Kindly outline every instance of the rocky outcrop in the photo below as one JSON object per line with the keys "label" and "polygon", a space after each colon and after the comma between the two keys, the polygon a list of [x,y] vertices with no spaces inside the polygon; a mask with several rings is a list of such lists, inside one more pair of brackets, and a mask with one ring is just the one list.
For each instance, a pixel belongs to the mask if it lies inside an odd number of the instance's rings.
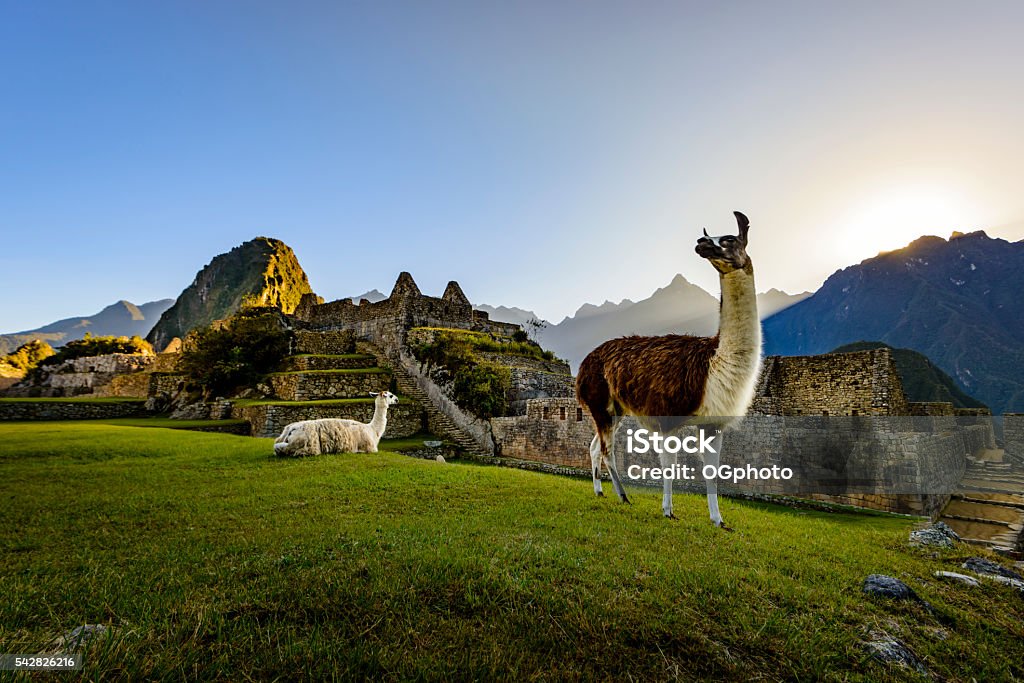
{"label": "rocky outcrop", "polygon": [[260,237],[244,243],[228,252],[217,256],[197,274],[195,280],[181,294],[170,308],[165,311],[147,338],[159,352],[175,337],[183,337],[190,331],[227,317],[238,311],[244,303],[276,307],[289,314],[294,311],[303,295],[312,293],[308,280],[292,249],[278,239]]}

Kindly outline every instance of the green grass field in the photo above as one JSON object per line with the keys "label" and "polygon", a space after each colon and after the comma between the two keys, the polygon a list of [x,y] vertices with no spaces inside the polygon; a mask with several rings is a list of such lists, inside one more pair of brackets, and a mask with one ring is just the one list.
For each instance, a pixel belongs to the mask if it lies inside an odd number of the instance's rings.
{"label": "green grass field", "polygon": [[[738,530],[730,535],[709,525],[703,497],[676,495],[677,523],[661,518],[657,491],[635,490],[633,506],[594,497],[589,481],[488,466],[423,461],[391,453],[324,456],[300,460],[271,458],[271,440],[100,423],[0,423],[0,652],[40,653],[54,637],[83,623],[107,623],[112,633],[85,652],[85,670],[69,678],[270,680],[378,678],[392,679],[827,680],[913,680],[917,677],[875,663],[859,644],[867,629],[884,629],[907,643],[941,680],[1008,681],[1024,678],[1024,600],[1010,589],[986,583],[974,590],[932,579],[935,569],[955,569],[975,548],[934,553],[906,546],[911,520],[889,516],[815,512],[726,500],[723,515]],[[859,591],[865,575],[876,572],[901,577],[936,608],[935,616],[918,607],[868,599]]]}

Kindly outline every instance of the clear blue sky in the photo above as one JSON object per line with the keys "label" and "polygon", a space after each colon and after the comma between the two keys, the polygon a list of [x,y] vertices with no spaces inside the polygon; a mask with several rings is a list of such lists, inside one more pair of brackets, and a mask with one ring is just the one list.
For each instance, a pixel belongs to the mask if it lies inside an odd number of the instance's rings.
{"label": "clear blue sky", "polygon": [[39,2],[0,4],[0,203],[1,332],[30,328],[66,316],[92,313],[122,297],[137,303],[176,296],[214,255],[258,234],[278,237],[294,247],[316,290],[328,299],[391,286],[399,270],[411,270],[425,292],[440,294],[448,279],[457,279],[474,302],[524,306],[556,321],[585,301],[644,297],[678,273],[716,293],[716,277],[691,251],[700,227],[730,228],[733,208],[747,212],[760,288],[813,289],[834,270],[923,234],[980,228],[1011,239],[1024,238],[1024,40],[1024,3],[864,2],[119,2]]}

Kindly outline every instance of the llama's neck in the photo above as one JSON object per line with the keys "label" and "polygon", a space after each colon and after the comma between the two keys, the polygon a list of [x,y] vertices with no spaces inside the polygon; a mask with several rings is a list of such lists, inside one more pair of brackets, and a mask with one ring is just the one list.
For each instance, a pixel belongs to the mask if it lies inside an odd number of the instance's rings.
{"label": "llama's neck", "polygon": [[376,435],[379,437],[384,433],[387,422],[387,413],[388,407],[386,403],[378,403],[375,407],[374,413],[369,425]]}
{"label": "llama's neck", "polygon": [[737,355],[736,361],[742,357],[759,356],[761,348],[761,329],[758,316],[753,271],[749,265],[747,269],[736,270],[720,276],[721,292],[721,302],[718,356],[728,360]]}
{"label": "llama's neck", "polygon": [[761,349],[761,330],[757,310],[753,273],[748,265],[748,270],[737,270],[720,277],[722,293],[718,348],[711,361],[702,402],[695,414],[711,418],[712,422],[726,426],[746,414],[754,395],[756,381],[759,373]]}

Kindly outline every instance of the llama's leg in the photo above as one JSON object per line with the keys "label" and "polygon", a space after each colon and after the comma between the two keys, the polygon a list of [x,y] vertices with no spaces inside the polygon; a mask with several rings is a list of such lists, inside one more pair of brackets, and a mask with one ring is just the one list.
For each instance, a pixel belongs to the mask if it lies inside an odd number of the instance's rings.
{"label": "llama's leg", "polygon": [[602,458],[600,436],[596,434],[590,446],[590,451],[592,466],[593,483],[595,493],[598,497],[602,497],[603,493],[600,472]]}
{"label": "llama's leg", "polygon": [[605,463],[609,471],[612,480],[613,488],[620,498],[623,503],[630,503],[617,470],[617,464],[614,449],[614,429],[607,439],[607,450],[608,454]]}
{"label": "llama's leg", "polygon": [[[706,478],[707,494],[707,500],[710,517],[713,524],[728,531],[732,531],[724,522],[720,513],[718,502],[717,488],[717,480],[714,478]],[[716,450],[714,453],[710,449],[704,453],[702,458],[705,466],[712,466],[717,471],[720,461],[719,453],[722,440],[720,436],[714,446]]]}
{"label": "llama's leg", "polygon": [[[670,519],[677,519],[673,512],[672,490],[673,484],[673,479],[665,477],[663,477],[663,499],[662,508],[664,516]],[[662,450],[658,450],[659,460],[659,464],[663,471],[671,467],[674,463],[674,459],[673,455]]]}

